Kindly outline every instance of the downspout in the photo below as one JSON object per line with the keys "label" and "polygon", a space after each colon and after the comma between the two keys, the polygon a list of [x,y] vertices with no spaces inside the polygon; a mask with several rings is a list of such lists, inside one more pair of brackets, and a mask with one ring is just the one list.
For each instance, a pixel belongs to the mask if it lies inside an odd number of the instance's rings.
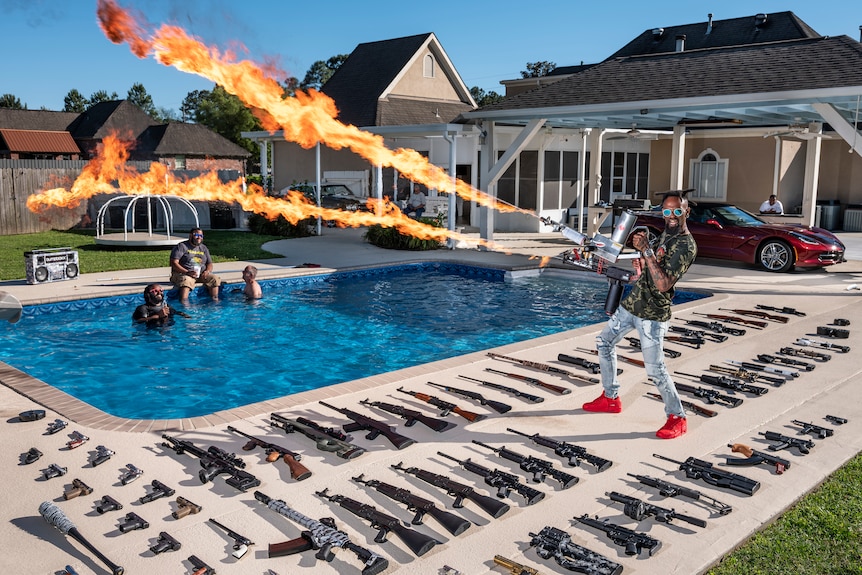
{"label": "downspout", "polygon": [[578,225],[577,229],[579,233],[584,233],[583,226],[583,215],[585,206],[584,187],[585,189],[586,167],[587,137],[592,130],[586,129],[581,131],[581,147],[578,162],[578,188],[577,192],[578,212]]}
{"label": "downspout", "polygon": [[[319,140],[315,147],[315,178],[316,202],[319,208],[321,205],[321,152],[320,144]],[[318,236],[322,236],[322,217],[317,218],[316,232]]]}
{"label": "downspout", "polygon": [[265,139],[259,143],[262,186],[263,186],[265,191],[272,191],[272,182],[268,182],[267,178],[270,172],[268,162],[268,149],[269,141]]}

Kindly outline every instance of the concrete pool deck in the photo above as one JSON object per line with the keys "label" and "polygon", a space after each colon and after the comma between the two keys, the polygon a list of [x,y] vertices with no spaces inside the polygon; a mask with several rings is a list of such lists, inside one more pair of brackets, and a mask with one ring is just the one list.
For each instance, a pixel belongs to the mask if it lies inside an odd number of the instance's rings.
{"label": "concrete pool deck", "polygon": [[[254,500],[253,489],[243,494],[226,485],[223,476],[201,485],[196,458],[161,447],[161,433],[244,455],[248,471],[262,480],[258,490],[315,519],[332,516],[353,542],[389,558],[387,573],[436,575],[446,564],[466,575],[508,572],[492,563],[496,553],[547,573],[569,573],[554,562],[541,560],[529,546],[530,533],[549,525],[565,530],[577,542],[623,565],[625,573],[698,574],[782,512],[861,450],[862,366],[854,361],[862,318],[854,285],[862,285],[862,242],[857,234],[842,234],[852,261],[819,271],[775,275],[734,264],[698,261],[683,279],[680,288],[711,291],[715,296],[675,307],[674,318],[703,319],[693,313],[727,313],[717,308],[752,308],[757,304],[793,307],[808,314],[720,343],[707,342],[699,351],[668,343],[683,356],[668,361],[669,369],[694,373],[729,359],[750,361],[760,353],[773,353],[838,318],[850,319],[850,339],[829,341],[853,348],[850,354],[831,353],[832,359],[760,397],[747,396],[738,409],[710,406],[720,414],[713,418],[689,416],[689,432],[679,440],[661,441],[653,435],[664,419],[661,404],[647,397],[643,370],[622,362],[622,414],[586,414],[579,407],[599,394],[600,387],[490,358],[480,352],[201,417],[181,420],[134,421],[109,416],[1,364],[0,406],[7,464],[0,467],[0,478],[6,486],[0,531],[8,551],[0,555],[0,568],[5,574],[58,574],[68,564],[82,575],[108,572],[105,566],[80,544],[49,526],[37,513],[41,501],[54,501],[94,546],[129,573],[192,573],[187,557],[194,554],[222,574],[301,573],[313,574],[359,573],[355,554],[339,549],[332,564],[315,560],[312,552],[269,560],[266,545],[300,536],[300,527]],[[492,520],[469,502],[456,512],[475,524],[463,534],[452,537],[431,518],[416,529],[443,543],[417,559],[395,535],[379,545],[369,524],[313,495],[324,488],[359,500],[406,521],[413,515],[402,506],[349,480],[359,474],[404,488],[452,512],[452,497],[414,478],[387,468],[398,462],[439,473],[488,493],[480,478],[455,467],[437,451],[523,476],[516,466],[473,444],[473,439],[544,459],[581,479],[576,486],[562,491],[555,482],[531,485],[546,494],[544,500],[528,507],[515,495],[509,513]],[[320,237],[277,241],[265,247],[284,258],[255,263],[262,279],[406,261],[443,260],[516,268],[535,266],[530,256],[554,256],[568,247],[562,238],[532,234],[498,234],[494,240],[511,248],[513,255],[464,249],[417,253],[382,250],[361,242],[361,230],[332,229]],[[728,468],[763,483],[751,498],[685,479],[673,464],[652,458],[654,452],[681,461],[690,455],[717,464],[732,454],[725,444],[742,442],[764,452],[767,446],[758,432],[796,433],[793,418],[832,427],[836,432],[804,457],[791,450],[775,452],[793,464],[782,476],[765,466]],[[305,436],[287,435],[267,424],[270,411],[335,426],[347,420],[316,402],[322,400],[385,420],[419,443],[399,452],[382,438],[369,441],[356,432],[354,441],[369,452],[348,462],[318,450]],[[167,268],[83,275],[77,280],[30,286],[23,282],[2,282],[0,287],[26,304],[139,292],[149,282],[167,283]],[[489,417],[474,423],[449,415],[458,427],[438,435],[420,425],[405,427],[397,417],[358,405],[362,399],[399,403],[433,416],[438,410],[394,391],[400,386],[433,395]],[[558,353],[575,354],[575,347],[592,348],[600,324],[495,349],[498,353],[590,375],[556,359]],[[571,524],[573,516],[595,515],[658,537],[664,547],[654,557],[629,557],[598,531]],[[707,528],[629,520],[603,494],[613,490],[708,520]],[[589,465],[569,469],[552,453],[506,431],[507,427],[571,442],[615,463],[601,474]],[[650,475],[693,488],[735,507],[730,515],[718,518],[704,507],[684,499],[661,499],[653,489],[632,482],[627,473]],[[241,451],[245,440],[225,430],[228,425],[301,453],[313,477],[297,484],[283,463],[267,464],[262,450]],[[475,391],[514,407],[502,416],[469,401],[426,386],[427,380]],[[572,389],[570,394],[558,395],[483,371],[487,367],[533,377]],[[545,402],[534,404],[459,379],[458,374],[491,381],[545,397]],[[230,557],[232,540],[207,521],[212,517],[256,542],[240,562]],[[163,530],[184,544],[181,550],[155,555],[148,550]],[[140,504],[154,479],[176,489],[175,496]],[[149,521],[151,527],[123,534],[116,528],[130,510]],[[202,506],[202,512],[177,520],[171,516],[178,495]],[[237,283],[245,261],[216,265],[226,282]],[[77,477],[94,491],[66,501],[62,495]],[[121,486],[119,475],[129,462],[145,472],[140,480]],[[104,494],[117,499],[125,508],[101,514],[94,510]],[[88,462],[100,444],[117,453],[95,469]],[[19,423],[18,412],[45,407],[45,420]],[[65,476],[44,481],[41,471],[53,462],[69,470]],[[67,450],[68,434],[76,430],[91,438],[82,448]],[[44,455],[34,464],[18,465],[18,457],[34,446]],[[44,435],[47,425],[59,416],[70,424],[56,435]],[[838,427],[822,419],[826,413],[848,418],[849,423]],[[621,354],[640,357],[636,350],[621,348]],[[290,267],[315,263],[321,268]]]}

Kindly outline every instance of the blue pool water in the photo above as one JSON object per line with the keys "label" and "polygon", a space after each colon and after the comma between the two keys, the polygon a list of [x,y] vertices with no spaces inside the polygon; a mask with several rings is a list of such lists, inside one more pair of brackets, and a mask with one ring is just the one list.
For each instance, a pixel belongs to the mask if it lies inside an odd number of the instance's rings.
{"label": "blue pool water", "polygon": [[[191,417],[567,330],[603,321],[607,282],[592,279],[555,276],[530,276],[505,281],[503,271],[451,264],[418,264],[263,282],[264,299],[250,304],[239,294],[227,293],[217,305],[204,297],[184,308],[193,318],[178,318],[172,326],[149,328],[131,323],[131,313],[143,301],[140,295],[27,307],[20,323],[0,327],[3,342],[1,360],[110,414],[131,418],[172,418]],[[702,296],[691,294],[677,294],[682,301]]]}

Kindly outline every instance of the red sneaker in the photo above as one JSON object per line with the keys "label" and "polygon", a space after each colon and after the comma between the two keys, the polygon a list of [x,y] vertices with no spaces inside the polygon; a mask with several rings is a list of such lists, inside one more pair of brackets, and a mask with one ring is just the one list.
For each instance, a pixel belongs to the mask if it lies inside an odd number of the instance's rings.
{"label": "red sneaker", "polygon": [[620,398],[608,398],[602,393],[596,400],[583,404],[582,408],[586,411],[606,413],[620,413],[622,409]]}
{"label": "red sneaker", "polygon": [[670,439],[678,437],[687,432],[687,419],[672,414],[669,416],[667,421],[663,427],[656,432],[656,437],[664,439]]}

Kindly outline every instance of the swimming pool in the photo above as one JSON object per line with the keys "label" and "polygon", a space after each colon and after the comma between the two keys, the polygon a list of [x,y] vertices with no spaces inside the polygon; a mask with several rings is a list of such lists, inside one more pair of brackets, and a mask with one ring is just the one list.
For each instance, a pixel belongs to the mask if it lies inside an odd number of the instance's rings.
{"label": "swimming pool", "polygon": [[[4,342],[1,360],[112,415],[135,419],[192,417],[576,328],[603,321],[607,283],[596,276],[544,274],[507,279],[505,271],[457,264],[423,263],[264,281],[264,299],[249,303],[239,294],[227,293],[219,304],[193,298],[186,310],[193,318],[178,318],[173,325],[159,328],[131,325],[132,310],[143,301],[140,295],[106,298],[27,307],[20,323],[0,327]],[[681,293],[679,302],[700,297]]]}

